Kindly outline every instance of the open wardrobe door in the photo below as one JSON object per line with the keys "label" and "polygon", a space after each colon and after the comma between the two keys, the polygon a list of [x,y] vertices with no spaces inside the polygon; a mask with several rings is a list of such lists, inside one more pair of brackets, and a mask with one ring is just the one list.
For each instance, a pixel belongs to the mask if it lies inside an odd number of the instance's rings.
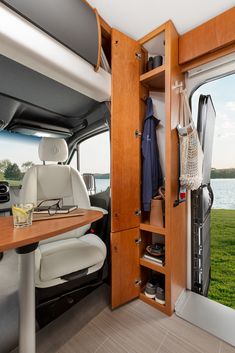
{"label": "open wardrobe door", "polygon": [[141,140],[136,132],[140,131],[140,101],[139,96],[140,84],[139,80],[140,70],[140,45],[139,43],[116,30],[112,30],[112,97],[111,120],[111,233],[111,255],[112,277],[112,307],[114,308],[131,300],[139,295],[139,286],[137,285],[139,277],[139,247],[138,243],[140,218],[140,146]]}

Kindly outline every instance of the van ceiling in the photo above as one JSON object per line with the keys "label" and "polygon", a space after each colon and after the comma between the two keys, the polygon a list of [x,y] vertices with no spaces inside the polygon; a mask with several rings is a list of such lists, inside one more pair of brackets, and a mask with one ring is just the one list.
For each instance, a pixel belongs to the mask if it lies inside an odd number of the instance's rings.
{"label": "van ceiling", "polygon": [[39,130],[68,132],[71,135],[76,132],[99,120],[103,123],[103,115],[106,112],[99,108],[105,103],[100,103],[49,78],[18,63],[4,56],[0,55],[0,104],[1,108],[0,113],[0,119],[7,125],[7,129],[15,131],[23,131],[22,128],[26,129]]}
{"label": "van ceiling", "polygon": [[224,11],[234,6],[234,0],[207,1],[203,0],[192,1],[188,0],[126,0],[106,1],[108,0],[87,0],[91,5],[98,10],[99,14],[107,21],[110,26],[120,30],[135,39],[138,39],[168,20],[171,19],[174,23],[180,35],[212,18]]}

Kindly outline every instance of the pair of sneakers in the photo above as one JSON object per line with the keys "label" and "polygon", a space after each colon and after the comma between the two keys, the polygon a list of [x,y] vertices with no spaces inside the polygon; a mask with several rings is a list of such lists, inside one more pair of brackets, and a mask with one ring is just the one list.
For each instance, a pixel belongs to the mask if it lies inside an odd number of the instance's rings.
{"label": "pair of sneakers", "polygon": [[163,305],[164,303],[165,305],[165,290],[158,284],[160,283],[154,283],[150,281],[146,284],[144,293],[148,298],[155,299],[155,301]]}

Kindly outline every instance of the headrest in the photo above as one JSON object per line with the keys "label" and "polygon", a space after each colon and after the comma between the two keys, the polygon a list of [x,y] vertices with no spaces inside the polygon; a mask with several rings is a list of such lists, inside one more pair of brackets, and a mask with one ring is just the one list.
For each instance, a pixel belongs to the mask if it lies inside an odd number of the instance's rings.
{"label": "headrest", "polygon": [[39,157],[41,161],[50,161],[63,162],[67,160],[68,156],[68,149],[66,141],[63,139],[59,139],[45,137],[41,139],[39,146]]}

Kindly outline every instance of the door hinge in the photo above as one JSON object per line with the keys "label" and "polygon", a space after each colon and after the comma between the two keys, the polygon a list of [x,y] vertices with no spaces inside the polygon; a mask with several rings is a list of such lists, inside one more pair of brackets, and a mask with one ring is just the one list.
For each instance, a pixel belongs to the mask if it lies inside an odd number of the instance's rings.
{"label": "door hinge", "polygon": [[140,238],[136,239],[135,238],[135,242],[138,246],[142,241],[142,239]]}
{"label": "door hinge", "polygon": [[141,209],[138,209],[134,211],[134,213],[136,216],[140,216],[141,214]]}
{"label": "door hinge", "polygon": [[135,53],[135,56],[137,60],[141,60],[142,58],[142,54],[140,53]]}
{"label": "door hinge", "polygon": [[139,278],[137,279],[135,279],[134,282],[135,286],[141,286],[142,282]]}
{"label": "door hinge", "polygon": [[137,129],[135,131],[135,135],[136,139],[137,137],[141,137],[142,136],[142,132]]}

